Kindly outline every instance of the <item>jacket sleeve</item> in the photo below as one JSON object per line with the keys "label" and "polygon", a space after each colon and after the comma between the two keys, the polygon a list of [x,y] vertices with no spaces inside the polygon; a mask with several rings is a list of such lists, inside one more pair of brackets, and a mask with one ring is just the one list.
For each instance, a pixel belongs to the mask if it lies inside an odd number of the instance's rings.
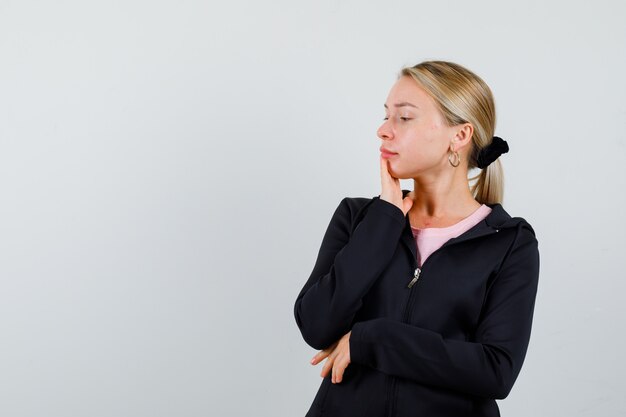
{"label": "jacket sleeve", "polygon": [[436,332],[386,318],[380,318],[355,323],[349,338],[351,362],[367,365],[388,374],[406,378],[420,383],[447,388],[478,396],[495,399],[502,399],[507,397],[521,369],[529,342],[539,274],[539,260],[538,243],[532,229],[523,227],[504,260],[488,292],[474,338],[470,341],[446,339]]}
{"label": "jacket sleeve", "polygon": [[344,198],[337,207],[331,219],[324,236],[311,274],[296,299],[294,309],[295,320],[305,341],[314,349],[325,349],[336,341],[351,329],[355,315],[362,305],[362,299],[391,260],[398,244],[400,236],[405,225],[405,217],[401,209],[389,202],[376,196],[368,208],[362,220],[351,235],[351,211],[356,208],[350,206],[348,197]]}

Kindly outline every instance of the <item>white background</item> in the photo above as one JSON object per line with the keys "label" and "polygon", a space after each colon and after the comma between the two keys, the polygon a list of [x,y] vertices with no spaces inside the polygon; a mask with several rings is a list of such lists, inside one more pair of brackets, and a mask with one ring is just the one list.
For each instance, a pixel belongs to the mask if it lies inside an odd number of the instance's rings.
{"label": "white background", "polygon": [[509,397],[499,402],[503,416],[623,416],[625,412],[625,231],[626,81],[626,7],[623,1],[430,1],[228,1],[0,1],[0,416],[23,416],[304,416],[319,385],[321,367],[307,363],[315,352],[302,339],[292,314],[295,297],[310,274],[326,225],[343,196],[371,197],[380,194],[377,129],[384,116],[383,103],[400,67],[432,58],[460,62],[483,77],[495,93],[498,115],[496,134],[506,139],[512,151],[502,157],[506,177],[505,210],[532,223],[540,243],[541,270],[532,337],[523,369]]}

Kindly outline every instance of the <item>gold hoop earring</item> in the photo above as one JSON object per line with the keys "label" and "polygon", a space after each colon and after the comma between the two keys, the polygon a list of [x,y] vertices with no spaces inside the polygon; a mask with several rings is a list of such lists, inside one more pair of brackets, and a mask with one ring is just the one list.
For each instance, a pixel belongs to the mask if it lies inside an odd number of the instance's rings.
{"label": "gold hoop earring", "polygon": [[[461,161],[461,159],[458,153],[458,152],[452,150],[450,154],[449,152],[448,159],[450,163],[453,167],[458,167]],[[456,162],[455,164],[451,158],[451,156],[454,156]]]}

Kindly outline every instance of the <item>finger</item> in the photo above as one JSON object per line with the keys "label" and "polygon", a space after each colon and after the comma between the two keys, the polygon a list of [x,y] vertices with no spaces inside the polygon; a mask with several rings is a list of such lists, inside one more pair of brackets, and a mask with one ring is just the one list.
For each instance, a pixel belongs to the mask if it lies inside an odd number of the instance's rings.
{"label": "finger", "polygon": [[336,347],[339,341],[339,340],[327,347],[327,348],[320,351],[315,355],[313,357],[310,362],[310,363],[314,365],[318,363],[333,352],[333,351]]}
{"label": "finger", "polygon": [[333,366],[333,362],[331,362],[327,361],[324,366],[321,373],[320,374],[321,377],[324,378],[330,375],[331,375],[332,368]]}
{"label": "finger", "polygon": [[330,350],[323,350],[314,355],[310,362],[313,365],[315,365],[319,363],[320,362],[330,354]]}
{"label": "finger", "polygon": [[324,376],[332,374],[331,373],[331,372],[336,360],[339,353],[337,349],[335,347],[328,357],[325,364]]}
{"label": "finger", "polygon": [[344,370],[346,366],[346,365],[342,359],[338,357],[334,362],[332,371],[333,373],[333,382],[335,383],[339,383],[342,381]]}
{"label": "finger", "polygon": [[386,159],[381,156],[380,159],[380,164],[381,186],[381,196],[388,198],[388,194],[392,184],[392,178],[388,170],[388,163]]}
{"label": "finger", "polygon": [[341,381],[343,380],[343,376],[345,372],[345,371],[349,365],[350,364],[349,353],[348,354],[345,359],[344,358],[343,365],[341,371]]}
{"label": "finger", "polygon": [[324,378],[325,377],[330,373],[328,372],[332,369],[333,359],[334,358],[329,357],[326,361],[324,365],[320,374],[320,376]]}
{"label": "finger", "polygon": [[413,200],[409,197],[405,197],[403,200],[403,211],[405,215],[411,208],[413,204]]}
{"label": "finger", "polygon": [[388,171],[388,163],[386,159],[381,156],[380,157],[380,166],[381,180],[386,182],[390,180],[390,175]]}
{"label": "finger", "polygon": [[343,375],[345,367],[343,364],[343,361],[336,361],[333,367],[333,369],[335,372],[335,383],[340,383],[342,380]]}
{"label": "finger", "polygon": [[389,161],[381,156],[380,158],[381,162],[381,179],[383,187],[390,186],[399,185],[399,179],[392,175],[389,169]]}

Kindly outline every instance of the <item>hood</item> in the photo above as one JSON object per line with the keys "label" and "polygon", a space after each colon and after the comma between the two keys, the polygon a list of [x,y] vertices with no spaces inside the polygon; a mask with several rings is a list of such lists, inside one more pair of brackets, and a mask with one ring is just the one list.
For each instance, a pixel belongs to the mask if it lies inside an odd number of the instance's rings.
{"label": "hood", "polygon": [[[504,228],[526,228],[534,235],[536,234],[530,224],[524,219],[520,217],[511,217],[498,202],[493,204],[487,204],[492,210],[487,217],[471,228],[459,236],[450,240],[457,243],[465,241],[495,233]],[[416,256],[416,246],[407,212],[405,216],[405,226],[400,238],[402,243],[412,255],[413,260]],[[367,211],[368,206],[377,199],[380,199],[380,194],[369,199],[363,199],[365,204],[359,209],[352,224],[352,231],[356,227]],[[411,191],[402,189],[403,199]]]}
{"label": "hood", "polygon": [[[501,204],[497,203],[487,204],[492,210],[483,221],[488,226],[497,229],[512,227],[518,227],[520,223],[525,223],[529,228],[530,226],[522,217],[511,217]],[[402,189],[403,199],[411,190]],[[406,216],[408,222],[408,212]],[[380,196],[376,196],[375,198],[380,198]]]}

